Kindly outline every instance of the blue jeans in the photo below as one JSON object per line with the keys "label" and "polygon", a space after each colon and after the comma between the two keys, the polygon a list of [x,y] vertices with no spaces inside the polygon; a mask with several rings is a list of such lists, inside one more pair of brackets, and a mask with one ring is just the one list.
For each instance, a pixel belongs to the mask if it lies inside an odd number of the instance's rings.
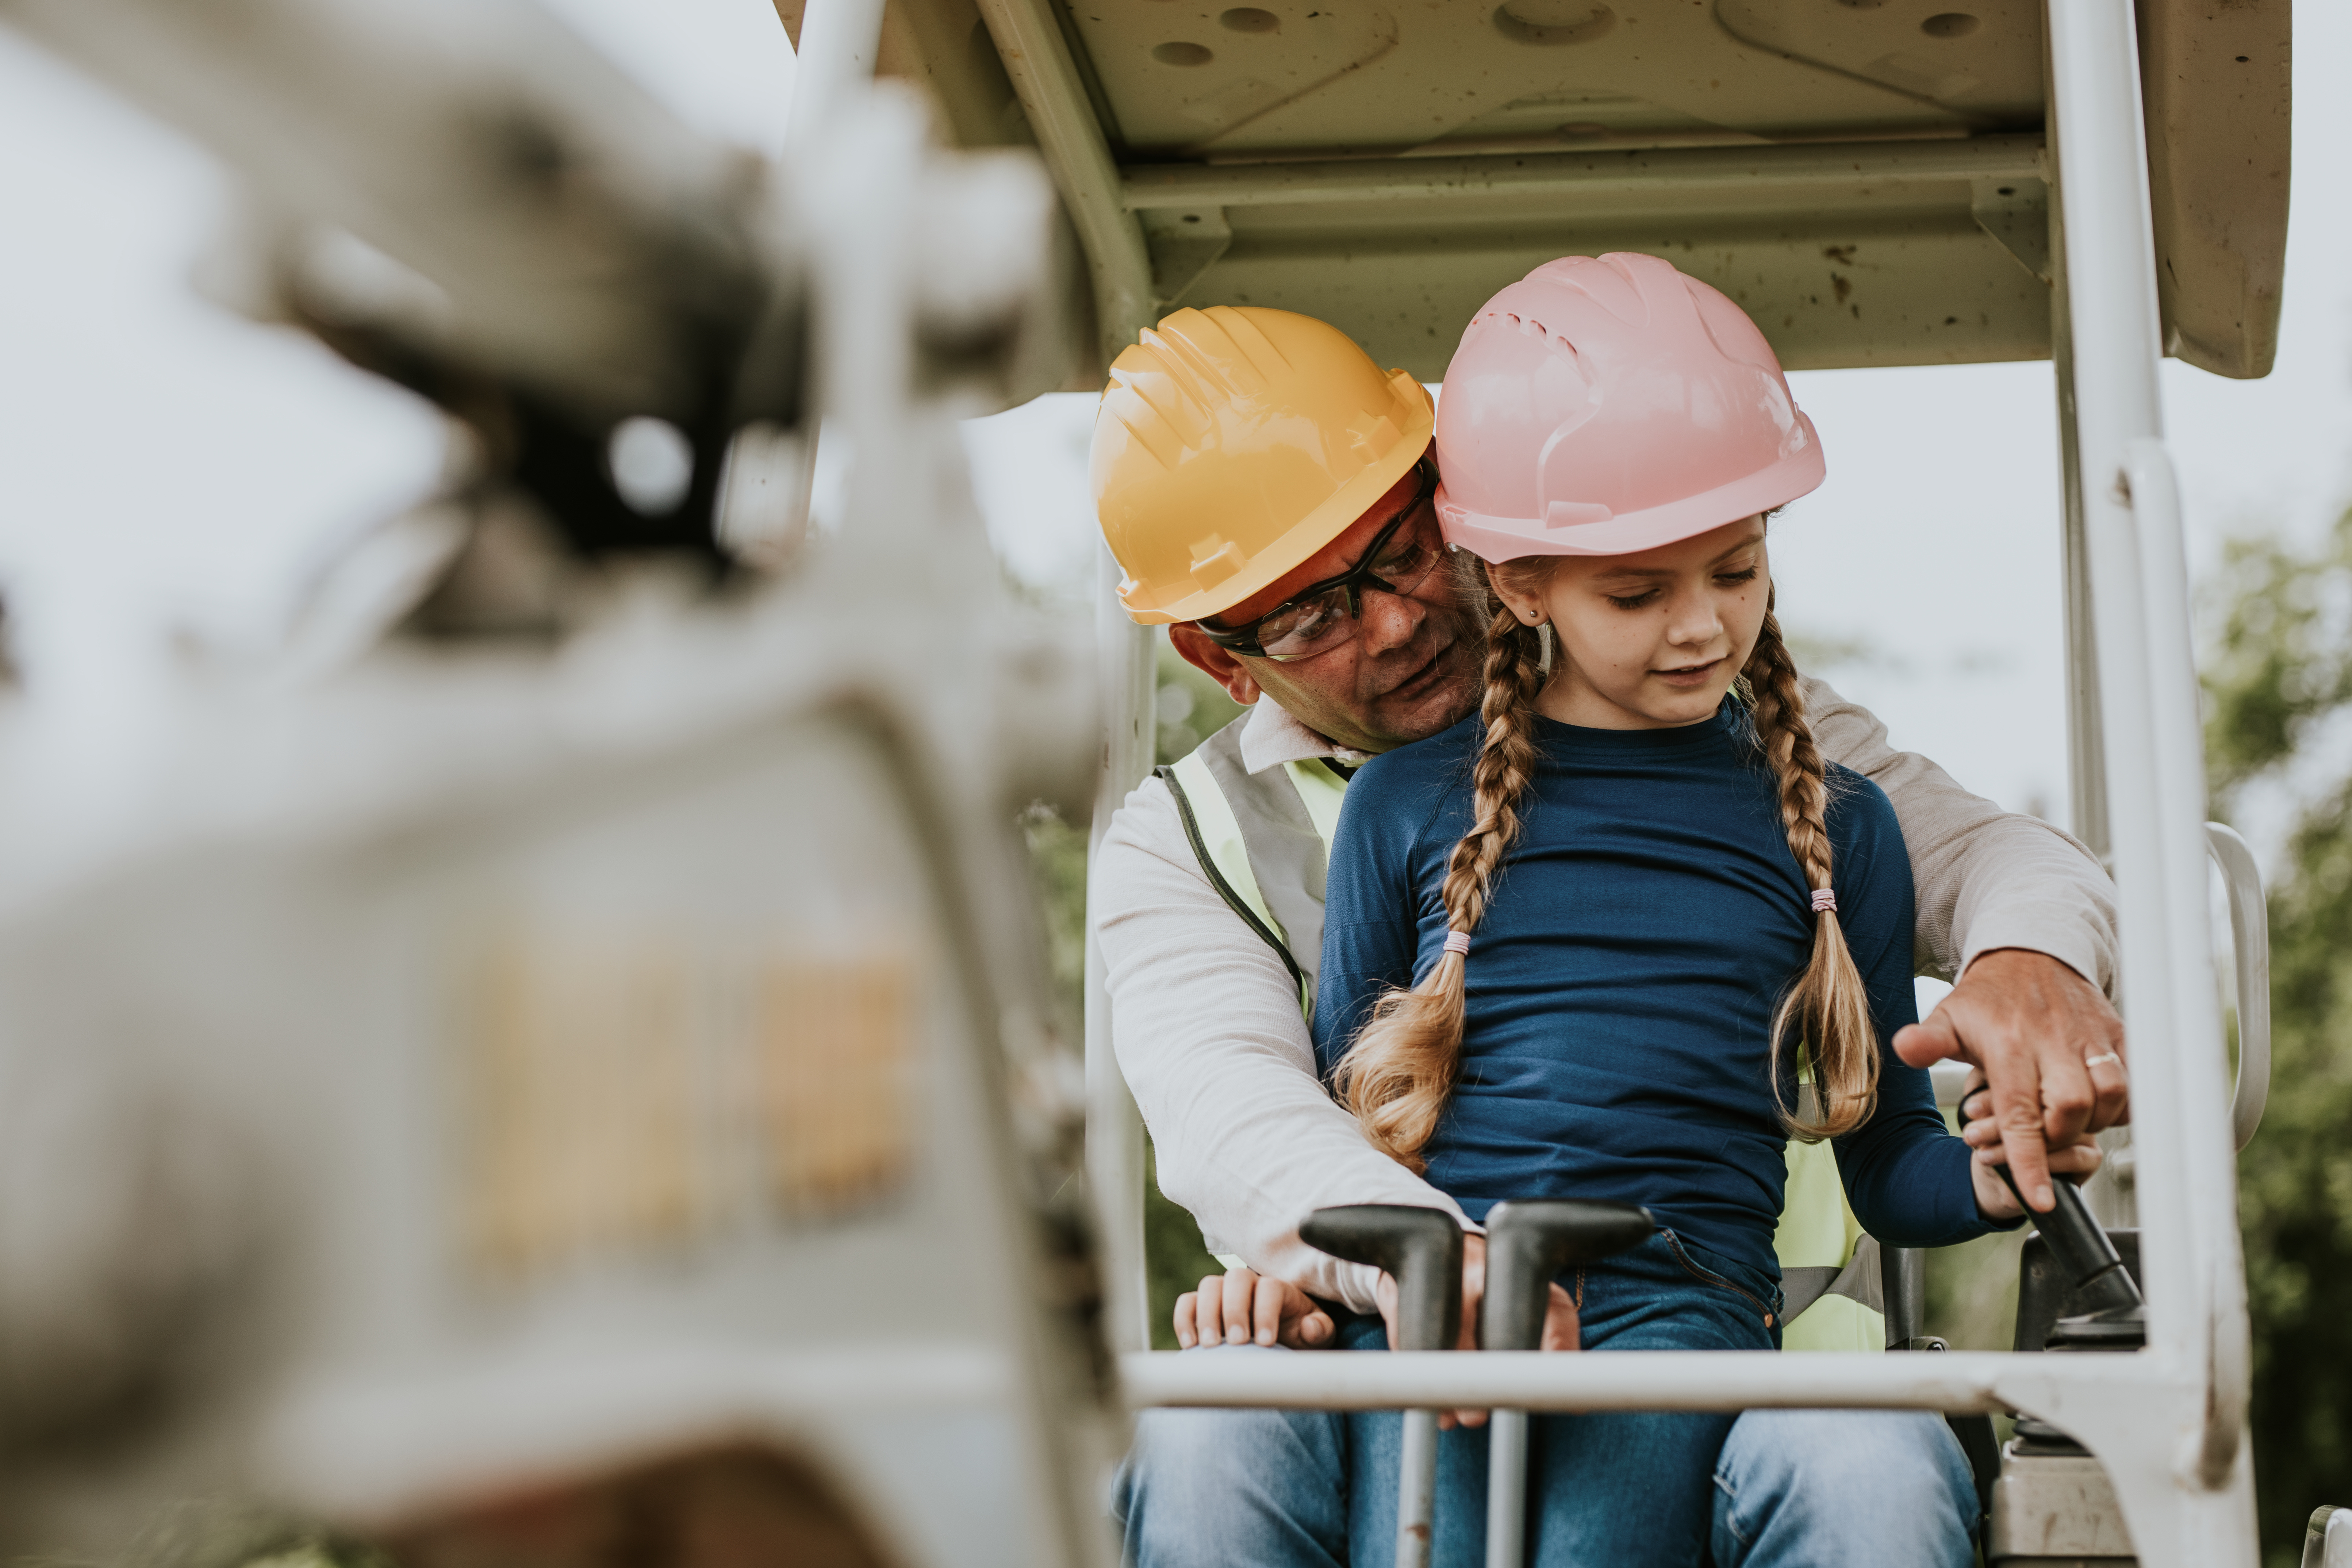
{"label": "blue jeans", "polygon": [[[1967,1464],[1943,1421],[1928,1413],[1757,1411],[1742,1414],[1613,1413],[1537,1417],[1531,1427],[1529,1561],[1538,1564],[1697,1564],[1711,1556],[1717,1568],[1895,1563],[1965,1568],[1976,1500]],[[1400,1419],[1392,1413],[1153,1410],[1139,1421],[1136,1447],[1118,1477],[1117,1511],[1136,1568],[1184,1568],[1191,1564],[1383,1565],[1392,1559]],[[1664,1235],[1573,1279],[1588,1349],[1773,1348],[1780,1293],[1769,1278]],[[1442,1436],[1434,1563],[1453,1568],[1483,1561],[1486,1440],[1483,1427]],[[1379,1319],[1349,1319],[1340,1328],[1345,1348],[1384,1348]],[[1288,1354],[1237,1346],[1206,1353]]]}

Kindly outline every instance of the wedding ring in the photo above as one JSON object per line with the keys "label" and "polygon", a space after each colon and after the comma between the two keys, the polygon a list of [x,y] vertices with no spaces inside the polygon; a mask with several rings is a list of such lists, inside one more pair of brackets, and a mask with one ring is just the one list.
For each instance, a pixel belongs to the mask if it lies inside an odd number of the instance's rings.
{"label": "wedding ring", "polygon": [[2085,1058],[2084,1065],[2089,1068],[2107,1063],[2119,1063],[2121,1059],[2119,1054],[2113,1051]]}

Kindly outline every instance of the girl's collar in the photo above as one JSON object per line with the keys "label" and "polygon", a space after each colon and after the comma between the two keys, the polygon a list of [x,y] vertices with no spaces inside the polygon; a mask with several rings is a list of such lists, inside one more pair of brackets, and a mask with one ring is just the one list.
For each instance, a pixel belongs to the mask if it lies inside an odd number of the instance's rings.
{"label": "girl's collar", "polygon": [[1715,748],[1748,727],[1748,712],[1728,695],[1713,716],[1692,724],[1654,729],[1601,729],[1572,725],[1537,714],[1537,734],[1583,751],[1643,752],[1654,754]]}

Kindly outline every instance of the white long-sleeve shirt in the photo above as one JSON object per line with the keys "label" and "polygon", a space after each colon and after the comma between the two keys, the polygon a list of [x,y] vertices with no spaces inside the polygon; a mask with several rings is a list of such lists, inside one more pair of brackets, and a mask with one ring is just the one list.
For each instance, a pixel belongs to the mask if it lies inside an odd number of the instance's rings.
{"label": "white long-sleeve shirt", "polygon": [[[1116,1055],[1154,1140],[1160,1187],[1224,1247],[1263,1272],[1363,1311],[1374,1310],[1374,1269],[1333,1259],[1301,1242],[1297,1228],[1315,1208],[1339,1204],[1390,1203],[1437,1207],[1465,1218],[1448,1196],[1372,1147],[1319,1080],[1296,984],[1273,950],[1234,914],[1202,874],[1165,784],[1147,779],[1115,816],[1092,868],[1088,903],[1106,958]],[[2116,944],[2113,885],[2085,847],[2056,828],[1971,795],[1925,757],[1892,750],[1880,721],[1818,680],[1807,681],[1805,700],[1822,753],[1874,780],[1891,798],[1905,835],[1916,886],[1918,972],[1949,978],[1982,952],[2015,947],[2045,952],[2111,991]],[[1242,762],[1253,775],[1291,761],[1347,754],[1267,700],[1259,700],[1241,734]]]}

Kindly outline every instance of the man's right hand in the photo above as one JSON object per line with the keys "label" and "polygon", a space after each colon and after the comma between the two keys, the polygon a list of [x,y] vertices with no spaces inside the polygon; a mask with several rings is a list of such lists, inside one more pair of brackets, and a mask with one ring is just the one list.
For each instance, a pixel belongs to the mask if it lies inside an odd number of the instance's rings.
{"label": "man's right hand", "polygon": [[1255,1344],[1302,1350],[1321,1348],[1330,1343],[1335,1330],[1331,1318],[1294,1285],[1240,1267],[1223,1276],[1203,1277],[1197,1289],[1179,1297],[1173,1312],[1173,1327],[1180,1347]]}
{"label": "man's right hand", "polygon": [[1917,1068],[1946,1058],[1968,1061],[1990,1079],[1990,1112],[1999,1122],[2007,1163],[2029,1208],[2044,1214],[2053,1206],[2050,1155],[2130,1119],[2124,1025],[2097,987],[2056,958],[2028,950],[1997,949],[1978,955],[1927,1019],[1897,1031],[1891,1044],[1902,1060]]}

